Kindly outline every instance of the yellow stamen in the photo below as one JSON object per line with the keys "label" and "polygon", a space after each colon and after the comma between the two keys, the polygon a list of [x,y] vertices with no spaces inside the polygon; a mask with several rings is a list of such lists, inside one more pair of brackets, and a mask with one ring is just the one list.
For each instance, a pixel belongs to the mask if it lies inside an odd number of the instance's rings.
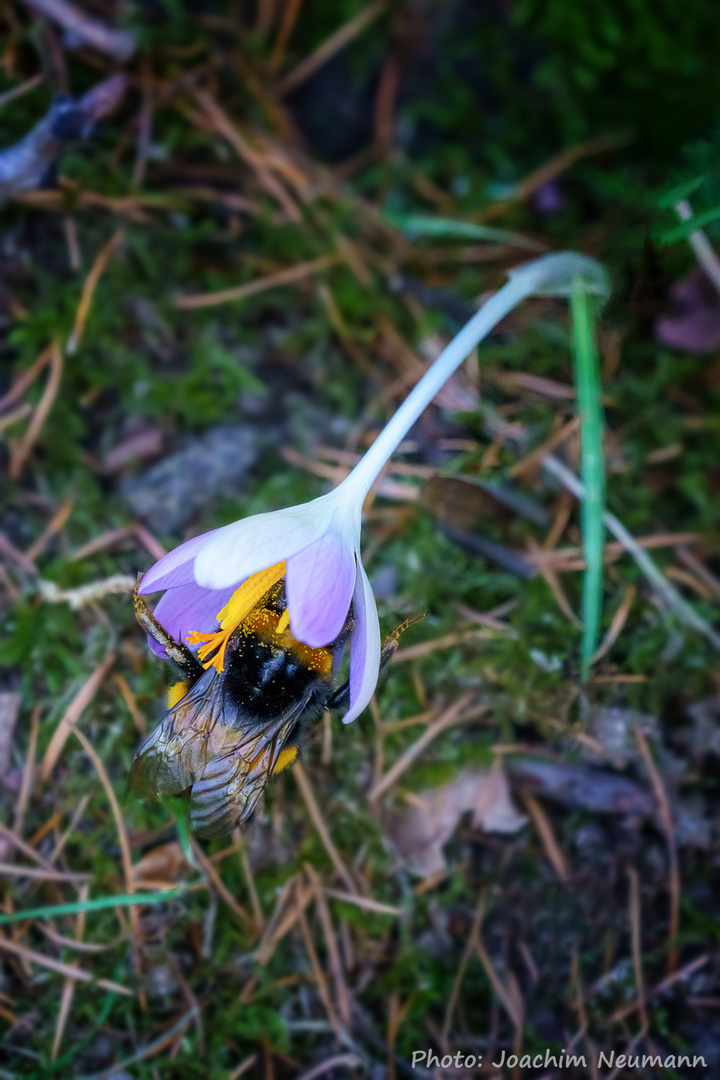
{"label": "yellow stamen", "polygon": [[185,697],[190,688],[190,684],[185,681],[180,681],[169,688],[167,694],[167,706],[169,710]]}
{"label": "yellow stamen", "polygon": [[289,627],[289,609],[286,608],[279,620],[275,632],[278,636],[284,633]]}
{"label": "yellow stamen", "polygon": [[217,616],[220,627],[218,631],[209,634],[192,631],[187,637],[187,643],[194,644],[200,642],[205,642],[198,651],[198,657],[207,669],[212,665],[220,672],[224,671],[224,661],[225,649],[232,634],[238,626],[258,604],[262,598],[276,583],[284,577],[286,565],[284,561],[253,575],[246,580],[233,594]]}

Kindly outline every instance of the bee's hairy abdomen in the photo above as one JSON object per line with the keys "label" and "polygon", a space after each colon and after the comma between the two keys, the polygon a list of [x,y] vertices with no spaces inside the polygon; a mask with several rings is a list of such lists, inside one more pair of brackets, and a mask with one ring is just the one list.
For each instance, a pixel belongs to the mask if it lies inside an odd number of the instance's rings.
{"label": "bee's hairy abdomen", "polygon": [[[331,663],[311,667],[304,659],[291,649],[255,634],[245,634],[226,664],[225,687],[229,706],[236,707],[247,715],[257,717],[259,721],[265,721],[286,713],[300,700],[309,699],[326,690],[329,696],[332,683]],[[328,650],[314,650],[319,653],[330,656]]]}

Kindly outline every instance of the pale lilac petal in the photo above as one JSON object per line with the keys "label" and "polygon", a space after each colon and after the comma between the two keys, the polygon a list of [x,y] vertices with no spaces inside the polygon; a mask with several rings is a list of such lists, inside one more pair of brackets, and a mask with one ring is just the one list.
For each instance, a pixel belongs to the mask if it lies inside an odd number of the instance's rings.
{"label": "pale lilac petal", "polygon": [[333,641],[341,632],[350,606],[357,575],[355,554],[338,533],[331,530],[287,561],[286,589],[291,631],[295,638],[313,648],[319,648]]}
{"label": "pale lilac petal", "polygon": [[194,565],[195,580],[204,587],[216,589],[235,584],[268,567],[288,559],[313,543],[330,527],[335,503],[328,503],[326,496],[304,505],[249,517],[219,529],[197,555]]}
{"label": "pale lilac petal", "polygon": [[180,545],[155,563],[144,576],[138,591],[141,595],[194,583],[193,566],[193,560],[206,541],[216,530],[212,530],[196,537]]}
{"label": "pale lilac petal", "polygon": [[[220,590],[206,590],[193,583],[168,590],[155,607],[153,614],[162,627],[176,640],[188,644],[187,637],[191,632],[210,633],[216,629],[218,624],[217,616],[234,591],[233,587]],[[148,644],[152,652],[160,656],[165,656],[165,650],[148,635]],[[198,644],[188,646],[197,651]]]}
{"label": "pale lilac petal", "polygon": [[355,624],[351,640],[350,679],[350,707],[342,722],[348,724],[360,715],[369,703],[376,688],[379,672],[381,649],[380,629],[375,600],[369,580],[358,559],[358,572],[353,601],[353,608]]}
{"label": "pale lilac petal", "polygon": [[670,309],[655,321],[655,335],[662,343],[691,353],[700,353],[717,349],[720,345],[720,298],[712,284],[699,267],[687,278],[674,284],[670,289]]}
{"label": "pale lilac petal", "polygon": [[542,184],[531,193],[530,200],[533,207],[538,213],[546,215],[555,215],[564,209],[566,202],[562,189],[555,179],[551,179]]}

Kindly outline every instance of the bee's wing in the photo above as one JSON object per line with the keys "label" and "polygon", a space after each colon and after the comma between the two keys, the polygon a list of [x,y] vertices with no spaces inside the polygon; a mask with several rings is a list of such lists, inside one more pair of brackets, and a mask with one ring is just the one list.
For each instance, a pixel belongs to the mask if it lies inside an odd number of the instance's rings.
{"label": "bee's wing", "polygon": [[190,810],[193,827],[201,837],[211,838],[227,835],[237,826],[248,819],[267,783],[268,774],[252,769],[252,775],[248,775],[247,763],[236,751],[209,762],[201,780],[193,785],[190,803]]}
{"label": "bee's wing", "polygon": [[251,726],[243,726],[241,717],[235,719],[236,729],[225,731],[225,745],[207,763],[201,775],[193,784],[190,801],[190,810],[193,827],[205,838],[225,835],[248,819],[273,772],[279,754],[289,734],[301,718],[308,704],[309,696],[286,713],[262,725],[254,721]]}
{"label": "bee's wing", "polygon": [[130,787],[141,797],[178,794],[191,786],[203,772],[207,764],[210,741],[217,723],[223,720],[225,708],[222,680],[214,668],[210,668],[178,703],[169,709],[159,724],[140,744],[129,774]]}

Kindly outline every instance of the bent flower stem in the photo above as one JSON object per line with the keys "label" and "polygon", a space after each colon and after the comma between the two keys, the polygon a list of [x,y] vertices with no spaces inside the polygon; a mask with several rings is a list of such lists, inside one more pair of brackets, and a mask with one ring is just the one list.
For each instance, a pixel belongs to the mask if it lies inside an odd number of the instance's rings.
{"label": "bent flower stem", "polygon": [[[334,490],[308,503],[243,519],[188,541],[157,562],[144,577],[139,591],[144,594],[166,589],[154,615],[172,637],[196,648],[203,665],[220,667],[229,636],[248,614],[249,597],[256,596],[261,581],[251,582],[254,575],[284,577],[289,631],[296,642],[318,650],[339,638],[352,604],[354,626],[350,643],[350,705],[343,722],[352,722],[369,703],[377,682],[381,652],[379,623],[374,597],[361,560],[360,539],[363,503],[377,476],[413,424],[466,357],[517,304],[530,295],[571,296],[578,285],[586,291],[604,298],[609,292],[608,276],[596,261],[576,253],[552,253],[510,271],[510,281],[486,302],[436,359],[347,478]],[[155,641],[149,641],[152,651],[164,653]],[[282,619],[282,633],[287,629],[287,619]]]}

